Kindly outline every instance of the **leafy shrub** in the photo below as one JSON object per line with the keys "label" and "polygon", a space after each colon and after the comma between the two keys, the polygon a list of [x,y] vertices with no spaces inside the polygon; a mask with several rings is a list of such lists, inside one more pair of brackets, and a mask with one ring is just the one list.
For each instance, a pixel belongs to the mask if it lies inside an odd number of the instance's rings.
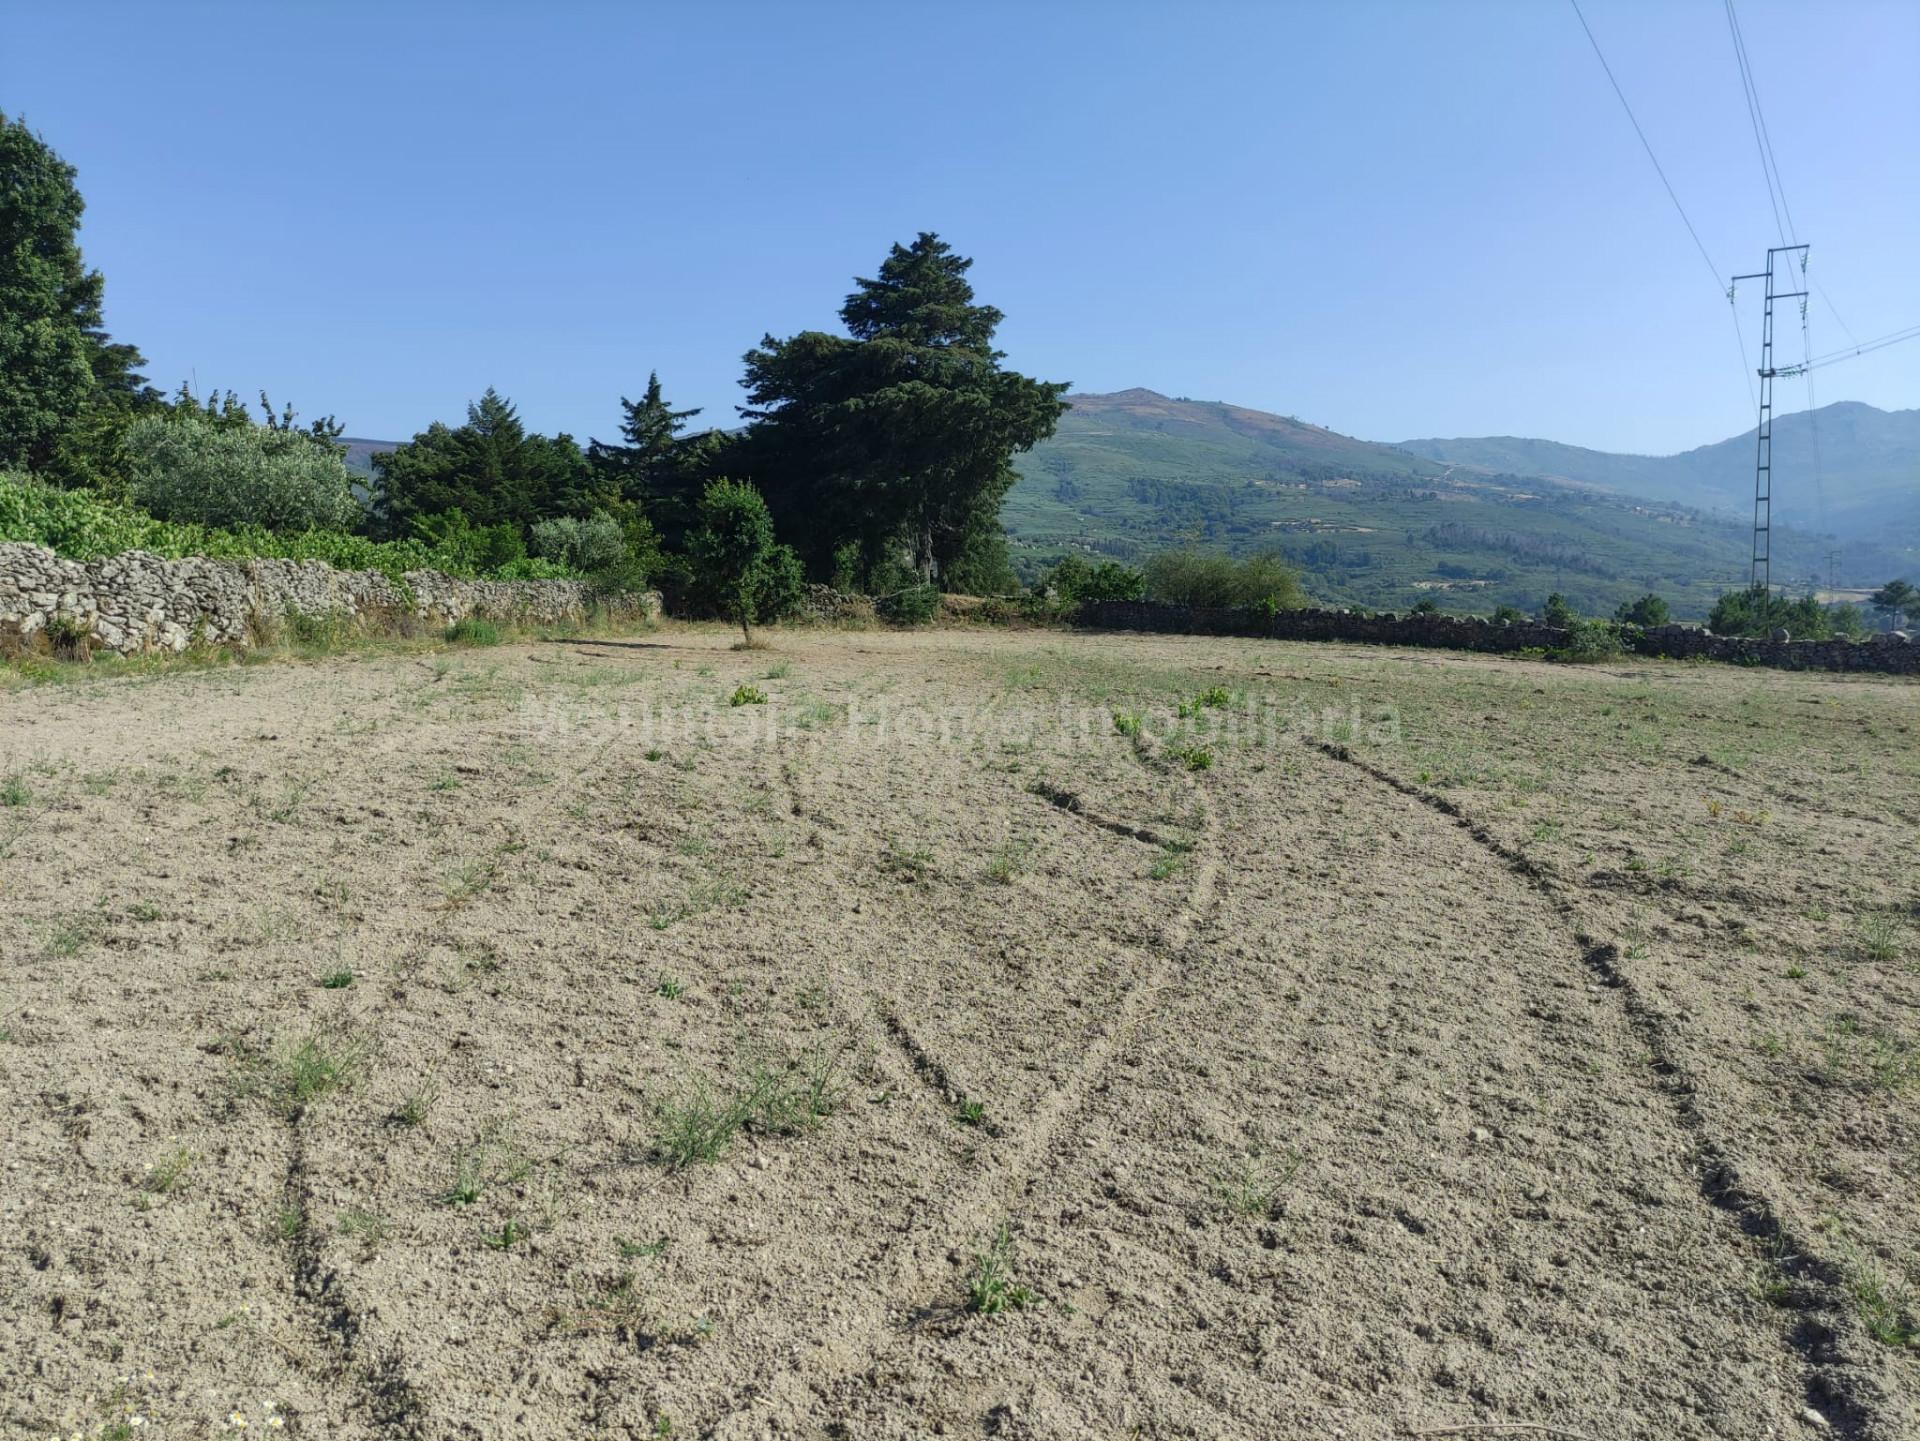
{"label": "leafy shrub", "polygon": [[1263,599],[1271,600],[1276,610],[1301,608],[1307,602],[1295,571],[1277,553],[1263,552],[1238,560],[1218,552],[1190,548],[1160,553],[1147,561],[1143,576],[1145,591],[1153,599],[1170,603],[1206,607],[1251,606]]}
{"label": "leafy shrub", "polygon": [[931,620],[938,609],[939,593],[933,586],[922,583],[914,583],[905,586],[889,595],[875,597],[875,612],[892,624],[905,626],[923,624]]}
{"label": "leafy shrub", "polygon": [[463,574],[493,572],[527,559],[525,545],[517,528],[507,521],[485,526],[475,525],[463,510],[449,510],[437,514],[415,517],[411,523],[411,533],[437,556],[444,557]]}
{"label": "leafy shrub", "polygon": [[535,554],[585,574],[597,574],[615,569],[626,560],[627,550],[625,534],[617,521],[604,511],[596,511],[591,517],[584,519],[569,516],[540,521],[531,526],[531,548]]}
{"label": "leafy shrub", "polygon": [[1526,617],[1518,608],[1509,604],[1504,604],[1497,607],[1491,618],[1495,623],[1518,624],[1524,623]]}
{"label": "leafy shrub", "polygon": [[1578,623],[1578,616],[1561,593],[1556,592],[1549,595],[1543,607],[1541,615],[1542,621],[1548,626],[1565,629],[1571,629]]}
{"label": "leafy shrub", "polygon": [[1056,564],[1042,582],[1042,589],[1050,589],[1061,601],[1126,601],[1139,599],[1145,588],[1145,580],[1141,572],[1116,561],[1106,560],[1090,565],[1078,555],[1069,554]]}
{"label": "leafy shrub", "polygon": [[1570,634],[1565,644],[1551,652],[1552,659],[1577,663],[1603,662],[1621,658],[1625,654],[1617,624],[1609,622],[1575,619],[1569,628]]}
{"label": "leafy shrub", "polygon": [[1007,595],[1019,591],[1020,583],[1012,568],[1006,535],[997,525],[971,528],[966,536],[960,553],[947,562],[942,571],[942,587],[950,592],[978,596]]}
{"label": "leafy shrub", "polygon": [[1795,640],[1827,640],[1838,634],[1855,636],[1865,630],[1858,611],[1853,607],[1836,607],[1831,611],[1810,594],[1793,600],[1762,587],[1753,587],[1722,594],[1717,600],[1707,623],[1715,635],[1767,638],[1775,628],[1785,629]]}
{"label": "leafy shrub", "polygon": [[418,539],[381,542],[337,531],[278,533],[254,526],[226,530],[162,521],[132,505],[93,492],[57,489],[23,476],[0,473],[0,540],[39,544],[68,559],[87,560],[138,550],[172,559],[194,556],[234,560],[265,558],[321,561],[339,569],[378,571],[399,583],[407,571],[430,569],[465,578],[490,574],[507,579],[561,578],[570,573],[546,559],[522,559],[503,566],[487,566],[485,549],[458,542],[458,525],[449,530],[456,544]]}
{"label": "leafy shrub", "polygon": [[1670,619],[1670,611],[1667,602],[1660,595],[1649,593],[1631,602],[1622,603],[1616,610],[1614,618],[1617,622],[1648,628],[1654,628],[1666,625]]}
{"label": "leafy shrub", "polygon": [[729,705],[736,708],[746,705],[758,705],[765,704],[768,698],[765,692],[751,684],[743,683],[737,687],[730,697]]}
{"label": "leafy shrub", "polygon": [[258,526],[272,531],[349,530],[363,518],[343,461],[338,453],[307,433],[252,425],[212,425],[190,409],[139,417],[127,429],[122,443],[135,501],[160,519],[219,528]]}
{"label": "leafy shrub", "polygon": [[530,533],[532,551],[544,562],[565,572],[584,575],[603,591],[629,591],[644,588],[662,566],[658,540],[652,526],[636,506],[615,501],[625,518],[601,508],[586,518],[558,517],[533,524]]}
{"label": "leafy shrub", "polygon": [[572,572],[564,566],[542,557],[523,557],[480,572],[494,579],[505,580],[545,580],[574,578]]}

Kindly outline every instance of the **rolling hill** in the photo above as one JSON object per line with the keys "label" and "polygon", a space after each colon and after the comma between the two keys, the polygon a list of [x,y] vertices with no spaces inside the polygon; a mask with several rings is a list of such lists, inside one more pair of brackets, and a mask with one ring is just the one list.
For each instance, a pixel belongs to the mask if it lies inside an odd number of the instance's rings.
{"label": "rolling hill", "polygon": [[[1827,532],[1844,539],[1900,535],[1910,544],[1920,540],[1920,409],[1887,412],[1858,402],[1839,402],[1808,412],[1784,412],[1774,422],[1775,516],[1783,524]],[[1670,457],[1614,454],[1540,440],[1505,437],[1407,440],[1400,447],[1422,457],[1491,471],[1556,477],[1737,516],[1751,514],[1756,434],[1752,431]]]}
{"label": "rolling hill", "polygon": [[[1137,390],[1077,396],[1054,437],[1019,460],[1020,478],[1002,511],[1019,569],[1031,575],[1068,548],[1132,559],[1187,541],[1234,550],[1278,549],[1303,570],[1310,592],[1323,601],[1400,608],[1429,597],[1444,608],[1483,611],[1503,603],[1534,609],[1555,589],[1592,614],[1649,590],[1664,594],[1680,615],[1703,615],[1721,591],[1745,583],[1751,538],[1745,522],[1701,505],[1708,492],[1668,482],[1656,458],[1607,457],[1545,442],[1425,442],[1443,454],[1369,442],[1265,412]],[[1835,565],[1844,583],[1874,584],[1915,566],[1916,549],[1859,537],[1839,546]],[[1783,525],[1775,530],[1775,580],[1803,584],[1828,574],[1830,541]],[[1821,435],[1831,474],[1874,473],[1849,455],[1844,423]],[[1867,426],[1861,452],[1898,456],[1900,446]],[[1644,480],[1603,460],[1647,461]],[[1690,455],[1737,450],[1739,437]],[[1906,454],[1920,457],[1920,436]]]}

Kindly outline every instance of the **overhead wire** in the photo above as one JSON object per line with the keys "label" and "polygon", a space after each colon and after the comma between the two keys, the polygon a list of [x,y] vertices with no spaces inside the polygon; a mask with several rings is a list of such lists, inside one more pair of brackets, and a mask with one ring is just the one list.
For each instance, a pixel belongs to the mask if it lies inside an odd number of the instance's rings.
{"label": "overhead wire", "polygon": [[1668,195],[1715,280],[1716,288],[1721,286],[1722,271],[1713,261],[1660,163],[1646,135],[1621,88],[1577,0],[1570,0],[1597,58]]}
{"label": "overhead wire", "polygon": [[1783,246],[1798,238],[1779,173],[1757,88],[1733,0],[1723,0],[1745,100],[1773,216]]}
{"label": "overhead wire", "polygon": [[1668,196],[1713,277],[1716,289],[1728,302],[1741,358],[1742,372],[1749,394],[1749,403],[1757,405],[1752,368],[1747,358],[1744,337],[1734,305],[1734,288],[1723,280],[1724,273],[1712,260],[1696,228],[1687,213],[1634,112],[1577,0],[1569,1],[1611,86]]}
{"label": "overhead wire", "polygon": [[1914,339],[1920,339],[1920,324],[1881,336],[1869,341],[1822,354],[1813,357],[1802,366],[1792,368],[1796,375],[1802,369],[1816,369]]}

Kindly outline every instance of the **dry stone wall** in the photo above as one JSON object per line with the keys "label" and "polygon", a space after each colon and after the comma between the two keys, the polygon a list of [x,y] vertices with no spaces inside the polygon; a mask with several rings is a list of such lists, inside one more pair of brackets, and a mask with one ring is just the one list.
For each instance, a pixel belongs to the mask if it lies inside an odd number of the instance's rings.
{"label": "dry stone wall", "polygon": [[[123,654],[183,650],[193,643],[249,645],[292,615],[359,620],[373,627],[397,627],[409,621],[442,625],[470,617],[540,624],[582,616],[591,600],[586,584],[575,581],[468,581],[431,571],[408,572],[403,588],[379,572],[338,570],[319,561],[166,559],[139,550],[85,562],[64,559],[36,544],[0,543],[0,633],[30,638],[56,622],[86,628],[96,646]],[[658,597],[642,596],[632,602],[636,613],[657,614]]]}
{"label": "dry stone wall", "polygon": [[[1093,628],[1355,642],[1493,652],[1558,649],[1570,642],[1570,631],[1530,621],[1507,623],[1441,614],[1356,614],[1344,611],[1305,609],[1277,612],[1269,622],[1247,608],[1206,608],[1143,602],[1090,602],[1080,606],[1079,623]],[[1692,626],[1667,626],[1644,631],[1624,630],[1623,645],[1638,654],[1790,669],[1810,669],[1920,675],[1920,648],[1903,633],[1879,634],[1860,642],[1769,640],[1716,636]]]}

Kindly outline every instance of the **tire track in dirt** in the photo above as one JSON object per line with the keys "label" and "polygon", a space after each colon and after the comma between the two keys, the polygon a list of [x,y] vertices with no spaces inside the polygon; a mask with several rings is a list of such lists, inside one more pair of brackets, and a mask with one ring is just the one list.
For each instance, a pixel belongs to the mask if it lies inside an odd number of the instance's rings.
{"label": "tire track in dirt", "polygon": [[[943,1108],[966,1098],[966,1089],[954,1080],[949,1068],[914,1028],[895,997],[884,994],[836,965],[835,970],[864,1003],[862,1007],[839,1006],[842,1018],[857,1035],[873,1020],[895,1057],[892,1080],[921,1085]],[[1164,845],[1166,841],[1150,831],[1086,811],[1078,795],[1036,781],[1028,790],[1062,810],[1111,833],[1155,845]],[[789,800],[789,813],[821,823],[824,815],[814,797],[806,793],[791,761],[783,757],[773,769]],[[1009,1133],[990,1117],[979,1124],[995,1140],[1007,1140]]]}
{"label": "tire track in dirt", "polygon": [[[345,1380],[356,1392],[348,1407],[371,1418],[377,1435],[413,1441],[429,1433],[430,1409],[412,1379],[410,1362],[399,1340],[391,1338],[374,1354],[365,1354],[366,1321],[346,1288],[341,1271],[327,1261],[320,1232],[313,1223],[314,1201],[313,1171],[303,1126],[308,1114],[304,1105],[286,1117],[288,1160],[282,1188],[287,1216],[295,1223],[289,1241],[289,1282],[296,1307],[307,1315],[321,1350],[332,1358],[335,1378]],[[564,803],[590,794],[605,778],[599,767],[616,741],[611,739],[599,745],[576,773],[581,779],[576,787],[556,788],[522,820],[527,835],[555,817]],[[356,1020],[355,1031],[378,1037],[382,1018],[398,1005],[384,996]],[[437,922],[424,925],[429,938],[438,930]],[[426,907],[430,911],[453,909],[451,903]]]}
{"label": "tire track in dirt", "polygon": [[[1004,1134],[981,1158],[979,1170],[912,1235],[884,1243],[870,1255],[887,1269],[872,1285],[872,1298],[859,1320],[789,1359],[783,1371],[754,1378],[741,1387],[742,1406],[712,1430],[714,1437],[759,1437],[767,1434],[766,1410],[784,1406],[797,1414],[826,1386],[871,1365],[885,1351],[897,1317],[921,1307],[952,1266],[948,1256],[956,1238],[979,1235],[1001,1217],[1105,1072],[1136,1035],[1189,943],[1196,923],[1214,902],[1219,866],[1212,847],[1211,819],[1196,842],[1192,881],[1185,896],[1152,940],[1152,964],[1121,996],[1108,1027],[1084,1052],[1066,1079],[1044,1095],[1023,1125]],[[1190,776],[1180,775],[1181,782],[1195,795],[1199,789]]]}
{"label": "tire track in dirt", "polygon": [[336,1376],[348,1379],[358,1393],[356,1409],[368,1415],[381,1436],[413,1439],[423,1435],[427,1415],[408,1377],[406,1358],[396,1342],[374,1357],[362,1356],[363,1319],[345,1293],[339,1272],[326,1262],[312,1222],[313,1196],[300,1116],[289,1119],[290,1151],[285,1187],[286,1207],[297,1226],[291,1240],[291,1285],[296,1302],[305,1311],[327,1352],[335,1359]]}
{"label": "tire track in dirt", "polygon": [[[1479,1410],[1483,1421],[1562,1422],[1590,1435],[1756,1437],[1797,1408],[1801,1374],[1763,1307],[1733,1303],[1738,1321],[1696,1311],[1737,1297],[1745,1268],[1719,1251],[1720,1216],[1694,1204],[1687,1141],[1636,1075],[1639,1044],[1537,901],[1455,841],[1452,831],[1355,773],[1321,761],[1279,787],[1228,768],[1208,790],[1220,892],[1204,928],[1107,1078],[1053,1137],[1007,1216],[1019,1241],[1016,1279],[1032,1284],[1038,1305],[1015,1321],[938,1311],[877,1347],[864,1367],[781,1414],[795,1428],[838,1425],[847,1436],[925,1434],[933,1416],[952,1434],[1119,1435],[1382,1438]],[[1289,1195],[1253,1229],[1230,1187],[1256,1171]],[[1661,1376],[1695,1342],[1709,1353],[1697,1382]],[[1483,1330],[1495,1315],[1525,1342],[1522,1361]],[[1445,878],[1412,878],[1401,848],[1428,855]],[[1618,1411],[1654,1427],[1594,1425]],[[1708,1263],[1698,1274],[1665,1258],[1678,1253]],[[1579,1058],[1605,1055],[1605,1081]],[[1503,954],[1532,955],[1534,963],[1506,969]]]}
{"label": "tire track in dirt", "polygon": [[[880,996],[871,985],[849,974],[836,962],[833,970],[861,997],[865,1008],[837,1005],[842,1020],[856,1036],[867,1029],[870,1021],[876,1024],[893,1057],[891,1081],[904,1087],[920,1084],[942,1104],[949,1104],[960,1094],[943,1064],[927,1048],[891,998]],[[782,757],[773,769],[788,797],[790,814],[820,822],[823,814],[811,796],[805,795],[790,758]]]}
{"label": "tire track in dirt", "polygon": [[1673,1020],[1622,967],[1619,947],[1590,935],[1557,877],[1523,851],[1507,843],[1449,799],[1406,781],[1354,753],[1347,745],[1308,738],[1305,745],[1444,816],[1543,897],[1571,935],[1583,965],[1620,1000],[1621,1008],[1651,1060],[1652,1080],[1693,1147],[1697,1161],[1694,1179],[1703,1202],[1729,1217],[1746,1236],[1770,1247],[1782,1272],[1796,1283],[1789,1300],[1802,1319],[1788,1334],[1805,1375],[1804,1396],[1837,1435],[1852,1441],[1891,1441],[1894,1431],[1881,1417],[1877,1398],[1861,1394],[1836,1351],[1833,1318],[1842,1314],[1843,1273],[1834,1261],[1816,1256],[1765,1194],[1748,1181],[1725,1145],[1714,1136],[1696,1098],[1700,1087],[1681,1059],[1673,1035]]}
{"label": "tire track in dirt", "polygon": [[1168,840],[1154,831],[1113,819],[1087,809],[1078,793],[1038,779],[1028,787],[1028,791],[1053,806],[1099,829],[1152,846],[1165,846]]}

